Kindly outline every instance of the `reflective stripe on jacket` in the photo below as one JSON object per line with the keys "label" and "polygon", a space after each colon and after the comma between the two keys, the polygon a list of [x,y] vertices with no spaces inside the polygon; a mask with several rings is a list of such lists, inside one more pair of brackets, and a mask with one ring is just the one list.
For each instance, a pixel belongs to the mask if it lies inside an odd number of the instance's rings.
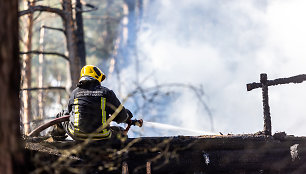
{"label": "reflective stripe on jacket", "polygon": [[[69,127],[69,131],[75,138],[80,139],[85,139],[89,137],[93,139],[101,139],[110,138],[111,134],[110,130],[109,125],[103,131],[97,132],[98,128],[106,124],[106,120],[114,113],[115,109],[119,107],[121,103],[120,102],[112,90],[102,86],[98,83],[94,82],[81,86],[77,87],[71,94],[69,101],[68,108],[70,115]],[[121,123],[126,121],[128,117],[127,113],[124,107],[115,118],[113,121],[116,121],[117,123]]]}

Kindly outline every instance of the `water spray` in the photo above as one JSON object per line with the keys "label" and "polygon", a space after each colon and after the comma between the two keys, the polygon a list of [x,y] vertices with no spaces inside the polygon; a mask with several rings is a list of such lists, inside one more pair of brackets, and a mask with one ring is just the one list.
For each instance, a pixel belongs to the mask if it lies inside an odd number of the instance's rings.
{"label": "water spray", "polygon": [[181,127],[168,124],[160,123],[155,122],[143,121],[145,126],[167,130],[171,130],[184,131],[199,135],[216,135],[215,133],[211,132],[204,131],[191,129]]}

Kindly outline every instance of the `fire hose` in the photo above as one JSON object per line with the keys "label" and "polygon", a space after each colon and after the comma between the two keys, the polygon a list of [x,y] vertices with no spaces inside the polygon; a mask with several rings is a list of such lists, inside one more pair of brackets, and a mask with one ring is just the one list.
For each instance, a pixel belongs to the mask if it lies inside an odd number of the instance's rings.
{"label": "fire hose", "polygon": [[[38,136],[40,132],[41,132],[49,127],[62,122],[69,121],[69,119],[70,115],[66,115],[61,117],[53,119],[50,121],[41,125],[32,131],[28,136],[32,137],[37,136]],[[143,120],[141,119],[139,120],[135,119],[133,120],[129,120],[127,124],[128,124],[123,133],[124,133],[126,136],[131,126],[135,126],[142,127],[143,123]]]}

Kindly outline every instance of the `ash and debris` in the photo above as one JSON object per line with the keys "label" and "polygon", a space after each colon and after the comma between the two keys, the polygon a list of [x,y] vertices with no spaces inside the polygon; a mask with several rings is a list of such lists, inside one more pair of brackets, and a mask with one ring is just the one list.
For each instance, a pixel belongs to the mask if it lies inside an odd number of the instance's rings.
{"label": "ash and debris", "polygon": [[209,153],[206,153],[204,150],[203,155],[203,157],[206,165],[209,165],[210,161],[209,157]]}
{"label": "ash and debris", "polygon": [[299,144],[295,144],[290,147],[290,152],[292,159],[292,161],[294,161],[298,159],[300,159],[298,151],[298,148]]}
{"label": "ash and debris", "polygon": [[[297,137],[288,135],[284,132],[277,132],[272,136],[266,135],[262,131],[252,134],[238,134],[216,135],[162,137],[129,138],[123,141],[120,141],[108,143],[103,141],[86,144],[82,142],[68,141],[54,141],[49,137],[25,138],[25,149],[30,151],[31,157],[36,156],[36,160],[32,160],[35,166],[40,166],[43,172],[48,171],[62,173],[74,173],[68,171],[67,167],[72,170],[79,170],[84,173],[116,173],[121,173],[122,163],[127,163],[130,173],[143,173],[147,162],[150,162],[153,173],[176,173],[171,170],[181,173],[192,173],[204,171],[212,171],[210,173],[221,173],[227,171],[230,173],[254,173],[252,170],[268,172],[267,171],[277,172],[282,171],[285,173],[298,167],[301,170],[306,172],[306,164],[302,163],[306,156],[306,137]],[[36,167],[33,173],[38,173]],[[46,165],[48,160],[51,165]],[[43,159],[44,161],[37,159]]]}
{"label": "ash and debris", "polygon": [[[185,136],[163,137],[152,137],[134,138],[130,138],[125,142],[121,142],[121,147],[123,143],[128,143],[136,139],[139,139],[139,141],[155,141],[169,139],[173,141],[180,141],[182,142],[190,140],[192,141],[210,139],[229,139],[227,140],[234,139],[247,139],[251,140],[255,142],[258,140],[265,140],[269,141],[274,140],[283,141],[287,139],[297,139],[306,141],[306,137],[296,137],[292,135],[288,135],[284,132],[276,132],[273,136],[269,136],[265,135],[263,131],[258,132],[253,134],[243,134],[211,135],[189,136]],[[24,138],[25,144],[25,148],[30,150],[43,152],[59,156],[62,155],[62,151],[66,149],[72,148],[72,147],[77,145],[82,142],[78,142],[71,140],[59,141],[55,141],[49,136],[42,137],[28,137]],[[110,143],[106,145],[112,146],[116,146],[116,147],[120,146],[120,142]]]}
{"label": "ash and debris", "polygon": [[[56,142],[51,138],[53,137],[46,136],[44,137],[36,137],[26,138],[25,141],[25,149],[30,151],[34,151],[51,155],[60,157],[64,157],[73,160],[81,160],[81,159],[75,156],[71,155],[66,155],[64,152],[62,147],[65,147],[65,143],[67,148],[69,146],[70,147],[76,144],[74,143],[76,142],[70,141]],[[60,146],[56,146],[52,145],[53,143],[60,144]],[[70,145],[67,146],[67,143],[68,144]]]}

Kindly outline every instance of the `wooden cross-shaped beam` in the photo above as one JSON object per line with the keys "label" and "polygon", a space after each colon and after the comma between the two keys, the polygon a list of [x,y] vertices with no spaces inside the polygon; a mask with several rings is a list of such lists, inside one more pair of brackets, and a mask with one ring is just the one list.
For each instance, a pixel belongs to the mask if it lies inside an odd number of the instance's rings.
{"label": "wooden cross-shaped beam", "polygon": [[264,123],[264,131],[265,135],[271,135],[271,122],[270,109],[268,100],[268,86],[273,86],[282,84],[297,83],[301,83],[304,81],[306,81],[306,74],[299,75],[287,78],[280,78],[273,80],[267,80],[267,74],[263,73],[261,74],[260,75],[260,83],[257,83],[255,82],[247,84],[247,91],[250,91],[257,88],[262,88],[263,103]]}

